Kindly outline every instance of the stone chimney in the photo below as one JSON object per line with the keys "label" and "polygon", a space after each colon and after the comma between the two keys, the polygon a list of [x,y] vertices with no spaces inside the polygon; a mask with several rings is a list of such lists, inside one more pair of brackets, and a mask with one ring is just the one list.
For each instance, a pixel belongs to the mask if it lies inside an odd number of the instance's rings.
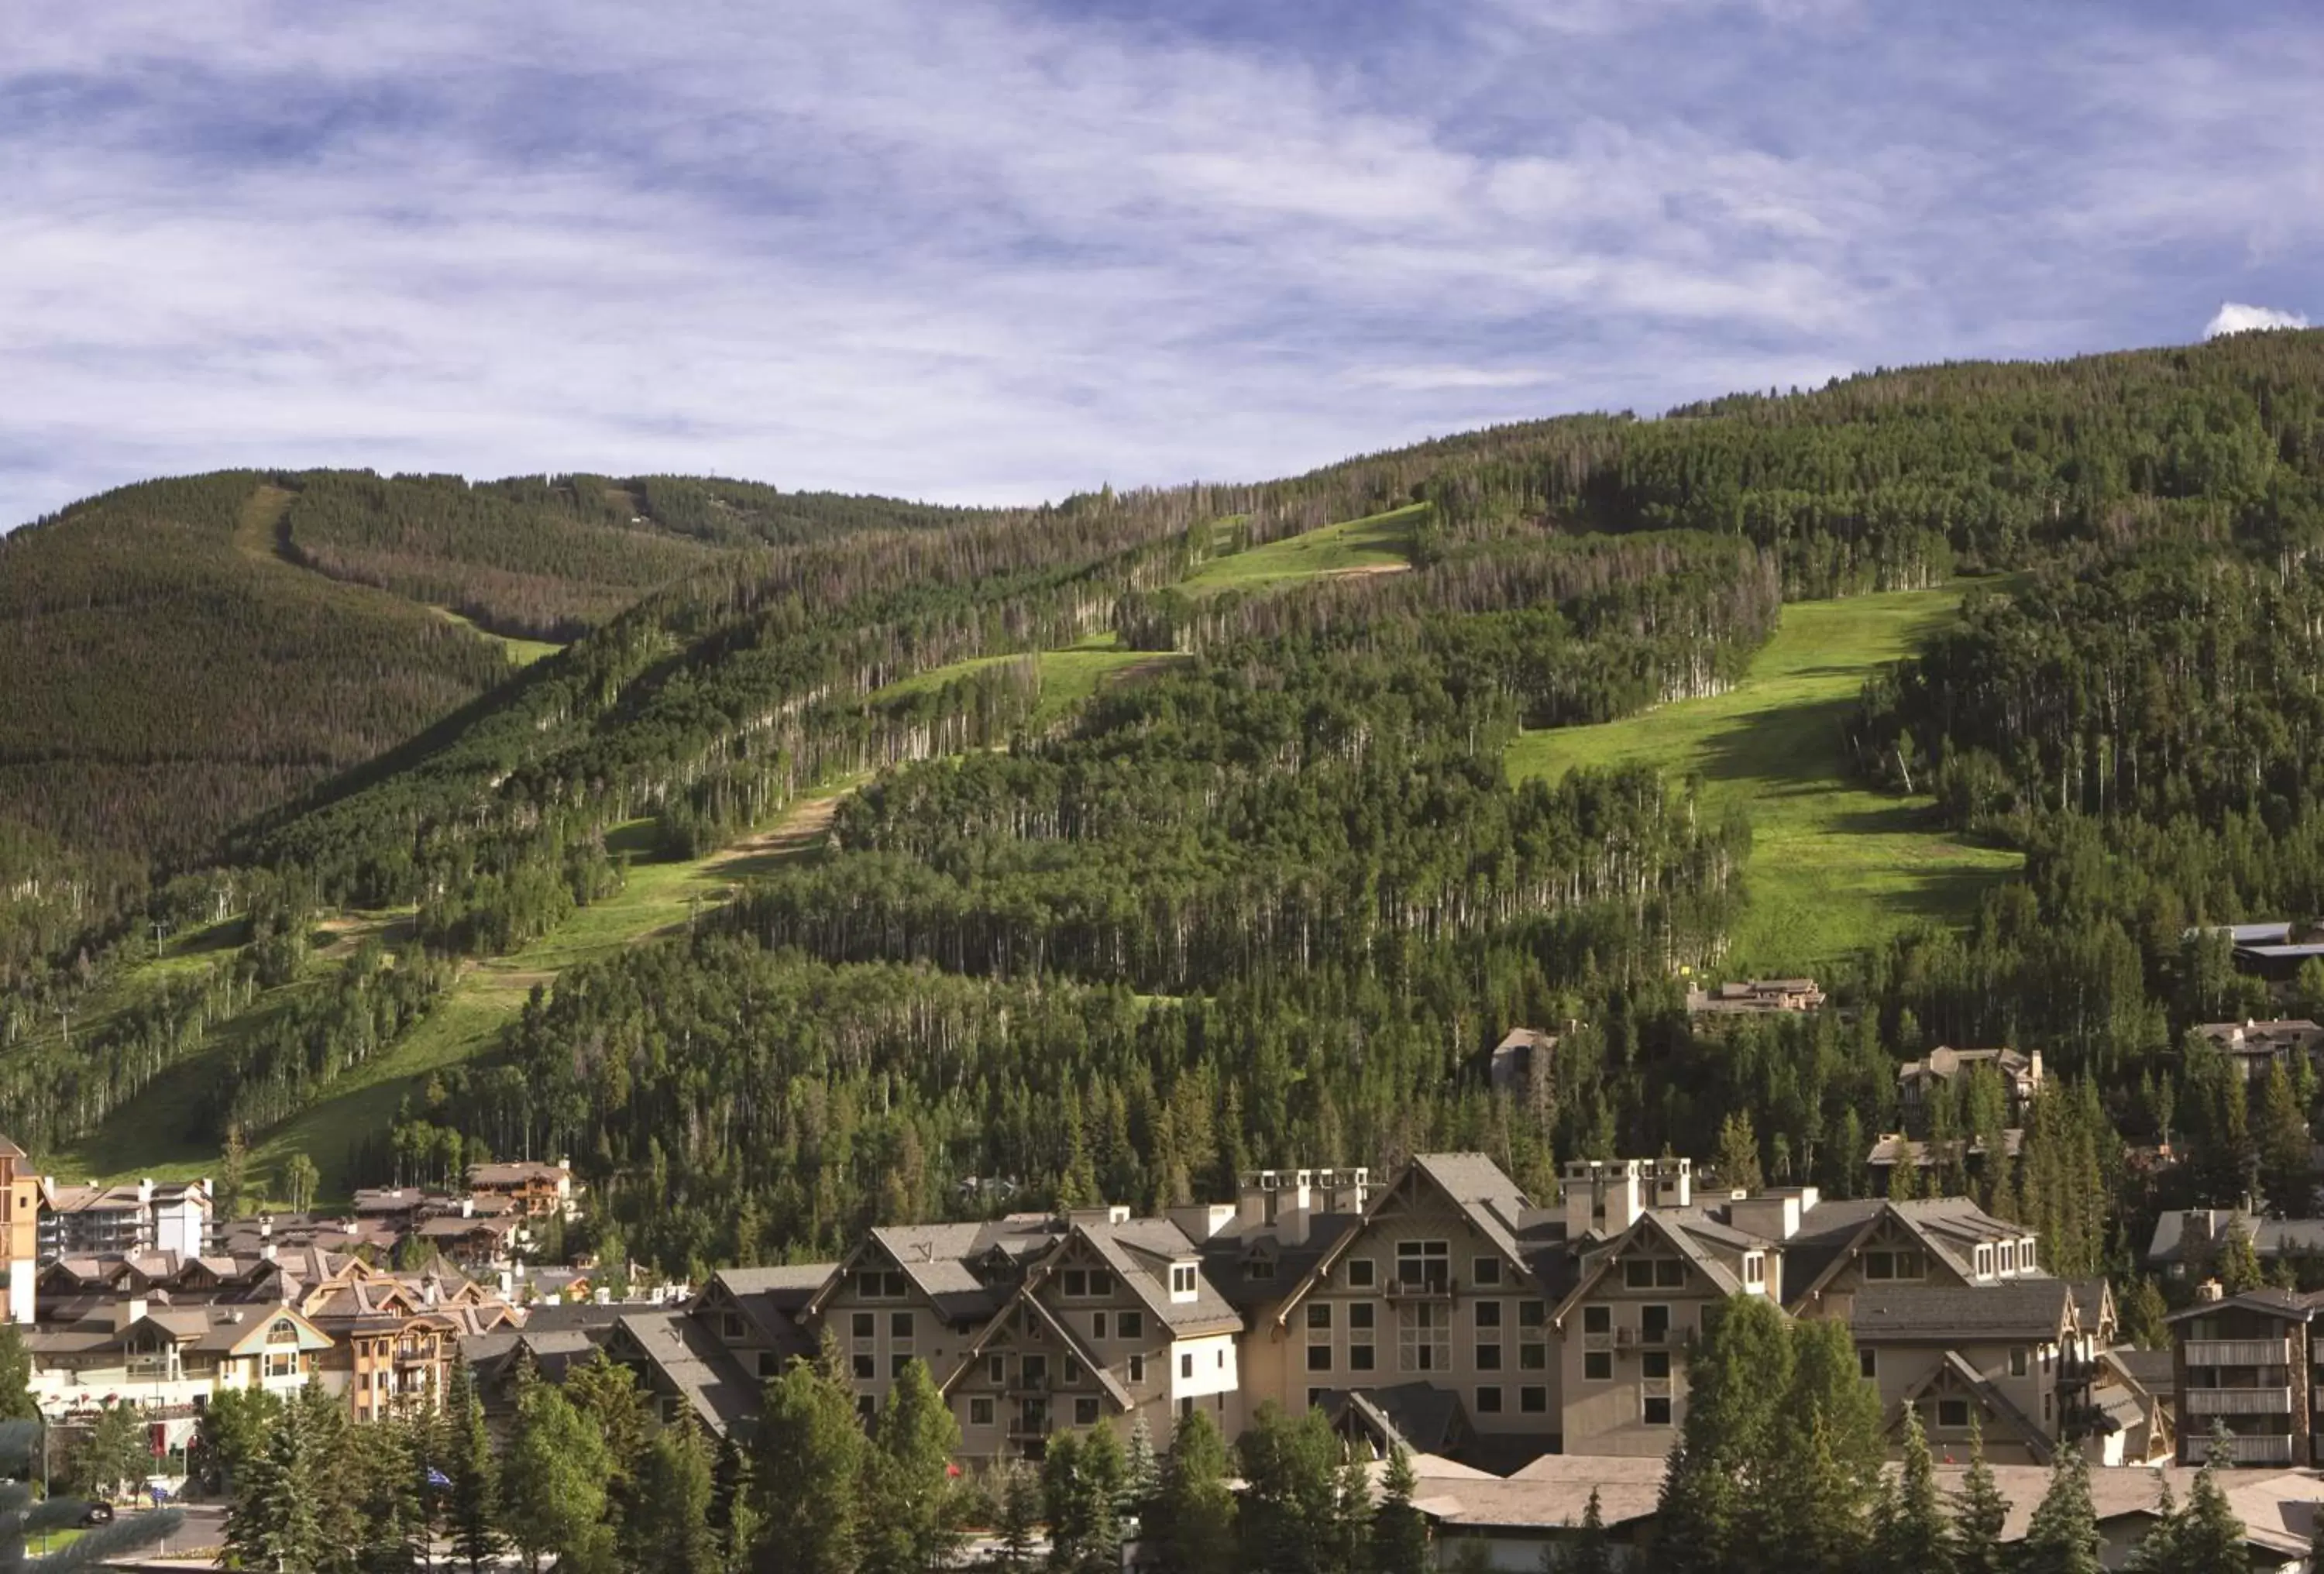
{"label": "stone chimney", "polygon": [[1804,1210],[1813,1203],[1801,1190],[1788,1188],[1738,1197],[1729,1202],[1728,1211],[1729,1227],[1774,1241],[1787,1241],[1798,1233]]}

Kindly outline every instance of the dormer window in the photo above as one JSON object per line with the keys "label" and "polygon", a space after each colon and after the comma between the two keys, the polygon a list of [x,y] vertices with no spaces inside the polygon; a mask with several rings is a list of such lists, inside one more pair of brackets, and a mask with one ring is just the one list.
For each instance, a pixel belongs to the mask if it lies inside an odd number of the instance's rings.
{"label": "dormer window", "polygon": [[1276,1277],[1276,1265],[1271,1259],[1255,1258],[1246,1265],[1246,1276],[1249,1281],[1257,1283],[1270,1282]]}
{"label": "dormer window", "polygon": [[2022,1271],[2031,1273],[2036,1271],[2035,1238],[2029,1237],[2022,1239],[2018,1244],[2018,1263]]}
{"label": "dormer window", "polygon": [[1748,1252],[1743,1256],[1743,1282],[1748,1286],[1763,1286],[1765,1282],[1765,1257],[1762,1252]]}
{"label": "dormer window", "polygon": [[1974,1259],[1974,1270],[1976,1276],[1982,1278],[1993,1276],[1992,1248],[1985,1245],[1975,1247]]}
{"label": "dormer window", "polygon": [[1193,1300],[1197,1293],[1197,1270],[1195,1266],[1190,1263],[1173,1265],[1170,1270],[1171,1293],[1174,1299]]}

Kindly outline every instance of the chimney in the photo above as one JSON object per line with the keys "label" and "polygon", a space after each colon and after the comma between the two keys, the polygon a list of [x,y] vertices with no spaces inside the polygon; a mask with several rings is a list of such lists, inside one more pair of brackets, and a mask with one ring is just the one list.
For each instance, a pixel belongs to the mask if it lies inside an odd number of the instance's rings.
{"label": "chimney", "polygon": [[1237,1205],[1219,1203],[1177,1207],[1167,1210],[1166,1215],[1191,1242],[1199,1246],[1213,1239],[1238,1218]]}
{"label": "chimney", "polygon": [[132,1295],[116,1302],[114,1308],[114,1327],[116,1331],[124,1331],[147,1316],[149,1309],[148,1300],[142,1295]]}
{"label": "chimney", "polygon": [[1727,1218],[1730,1227],[1775,1241],[1790,1240],[1799,1230],[1804,1198],[1799,1191],[1789,1189],[1739,1197],[1730,1201]]}
{"label": "chimney", "polygon": [[2195,1298],[2198,1302],[2216,1302],[2224,1300],[2224,1287],[2220,1281],[2215,1278],[2204,1281],[2196,1286]]}
{"label": "chimney", "polygon": [[1642,1172],[1649,1167],[1646,1161],[1632,1160],[1579,1160],[1567,1162],[1563,1170],[1563,1186],[1567,1239],[1575,1241],[1594,1231],[1609,1236],[1620,1233],[1637,1221],[1647,1204],[1642,1194]]}
{"label": "chimney", "polygon": [[2043,1052],[2036,1047],[2028,1053],[2028,1078],[2031,1084],[2037,1089],[2043,1084],[2044,1075]]}

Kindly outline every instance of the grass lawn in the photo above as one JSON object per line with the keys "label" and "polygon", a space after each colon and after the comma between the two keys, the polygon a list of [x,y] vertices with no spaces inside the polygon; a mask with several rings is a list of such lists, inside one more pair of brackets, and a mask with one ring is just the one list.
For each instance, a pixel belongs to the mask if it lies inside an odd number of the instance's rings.
{"label": "grass lawn", "polygon": [[1846,775],[1840,725],[1870,668],[1907,653],[1917,636],[1943,621],[1959,603],[1960,586],[1785,605],[1779,631],[1755,659],[1744,682],[1724,695],[1673,704],[1614,723],[1528,732],[1513,743],[1507,762],[1513,778],[1554,777],[1575,766],[1649,761],[1678,778],[1699,772],[1713,806],[1740,801],[1751,815],[1755,842],[1748,874],[1750,904],[1735,934],[1729,961],[1738,971],[1785,972],[1821,967],[1920,918],[1959,923],[1972,910],[1980,894],[2019,869],[2018,853],[1961,842],[1932,822],[1928,802],[1863,790]]}
{"label": "grass lawn", "polygon": [[448,608],[431,606],[429,610],[444,619],[465,628],[502,649],[513,667],[522,668],[561,650],[565,648],[555,643],[501,635],[483,628],[472,620]]}
{"label": "grass lawn", "polygon": [[[1126,650],[1111,632],[1088,636],[1067,648],[1040,652],[1038,658],[1040,691],[1028,725],[1037,732],[1078,709],[1111,680],[1187,658],[1182,653]],[[877,702],[934,690],[971,673],[1023,658],[1018,654],[972,658],[921,673],[876,690],[867,698]]]}
{"label": "grass lawn", "polygon": [[1428,505],[1416,504],[1397,511],[1346,521],[1223,556],[1202,565],[1176,587],[1194,596],[1240,590],[1260,590],[1286,582],[1336,574],[1395,571],[1408,567],[1413,529]]}

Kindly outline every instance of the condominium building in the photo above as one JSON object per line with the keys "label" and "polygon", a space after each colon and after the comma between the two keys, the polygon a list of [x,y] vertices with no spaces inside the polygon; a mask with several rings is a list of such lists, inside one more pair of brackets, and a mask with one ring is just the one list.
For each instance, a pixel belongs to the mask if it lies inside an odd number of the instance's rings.
{"label": "condominium building", "polygon": [[2324,1295],[2262,1289],[2226,1298],[2213,1283],[2205,1286],[2199,1302],[2170,1318],[2179,1418],[2177,1450],[2180,1463],[2200,1463],[2210,1458],[2214,1430],[2225,1430],[2229,1459],[2234,1464],[2310,1466],[2318,1462],[2313,1419],[2317,1352],[2310,1333]]}
{"label": "condominium building", "polygon": [[67,1256],[132,1256],[161,1251],[197,1258],[210,1251],[213,1207],[208,1182],[158,1183],[150,1179],[112,1185],[64,1183],[51,1176],[40,1180],[39,1259],[45,1264]]}

